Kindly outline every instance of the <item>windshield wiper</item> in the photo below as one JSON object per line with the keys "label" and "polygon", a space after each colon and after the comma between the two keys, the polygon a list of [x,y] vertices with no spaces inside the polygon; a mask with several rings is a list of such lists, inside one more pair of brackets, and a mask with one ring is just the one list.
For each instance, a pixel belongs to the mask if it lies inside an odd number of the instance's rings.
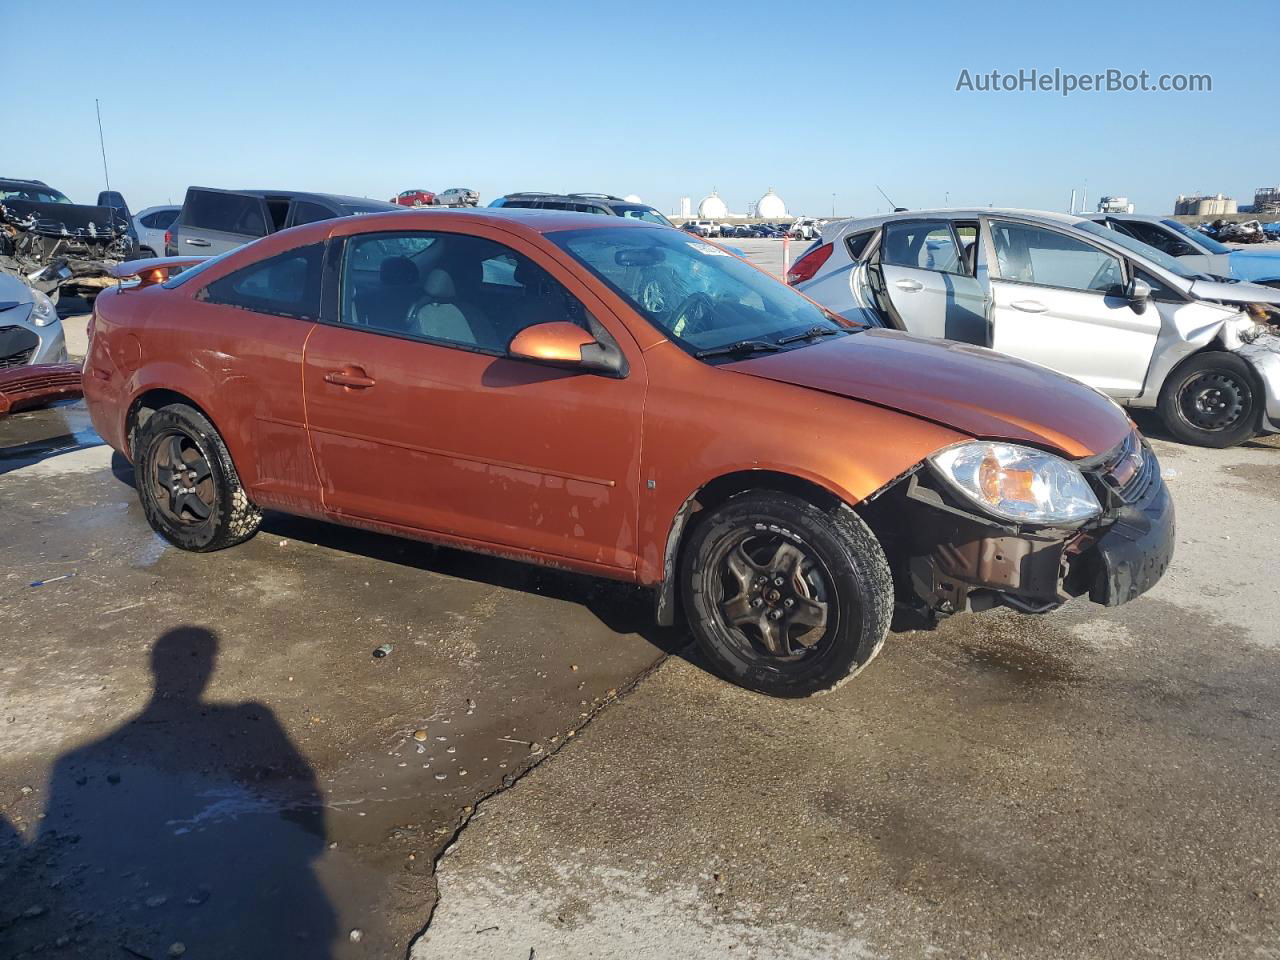
{"label": "windshield wiper", "polygon": [[800,333],[781,338],[775,342],[779,345],[784,345],[802,340],[843,333],[848,332],[842,328],[835,327],[819,326],[816,325]]}
{"label": "windshield wiper", "polygon": [[708,349],[696,352],[694,356],[700,359],[717,356],[741,353],[766,352],[772,352],[781,349],[776,343],[760,340],[742,340],[720,347]]}

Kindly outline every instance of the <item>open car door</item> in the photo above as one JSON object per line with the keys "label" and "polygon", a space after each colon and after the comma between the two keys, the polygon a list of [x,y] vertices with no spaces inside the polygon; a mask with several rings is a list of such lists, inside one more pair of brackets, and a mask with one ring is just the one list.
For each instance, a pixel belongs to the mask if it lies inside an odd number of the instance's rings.
{"label": "open car door", "polygon": [[875,305],[890,325],[919,336],[943,338],[984,346],[990,345],[987,290],[978,275],[979,248],[977,222],[967,221],[953,222],[943,219],[891,221],[883,226],[879,247],[868,267],[867,278]]}

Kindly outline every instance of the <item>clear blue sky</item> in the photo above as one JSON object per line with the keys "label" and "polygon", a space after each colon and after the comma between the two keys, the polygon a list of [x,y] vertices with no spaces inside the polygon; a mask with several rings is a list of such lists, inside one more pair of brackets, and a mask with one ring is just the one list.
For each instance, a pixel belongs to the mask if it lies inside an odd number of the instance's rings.
{"label": "clear blue sky", "polygon": [[[901,206],[991,204],[1064,209],[1072,188],[1129,195],[1143,212],[1168,212],[1178,192],[1225,192],[1247,203],[1256,187],[1280,182],[1275,59],[1262,54],[1262,38],[1275,22],[1275,3],[1035,3],[695,2],[389,3],[309,2],[129,3],[0,1],[8,124],[0,146],[0,175],[38,176],[85,203],[103,186],[93,100],[100,97],[112,183],[135,208],[182,198],[186,185],[288,187],[386,198],[408,187],[473,186],[484,201],[521,188],[635,193],[667,211],[685,194],[696,201],[715,187],[735,211],[773,186],[794,212],[830,215],[834,192],[841,215],[885,209],[877,183]],[[1022,68],[1213,74],[1213,93],[1076,94],[955,92],[959,73]]]}

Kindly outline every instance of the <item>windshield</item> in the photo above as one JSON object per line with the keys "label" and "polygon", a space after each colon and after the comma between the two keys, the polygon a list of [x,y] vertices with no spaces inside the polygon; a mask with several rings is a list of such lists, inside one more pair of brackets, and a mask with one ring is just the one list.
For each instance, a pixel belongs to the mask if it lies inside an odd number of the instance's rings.
{"label": "windshield", "polygon": [[1198,230],[1194,230],[1181,222],[1170,219],[1165,219],[1160,222],[1189,239],[1195,245],[1207,250],[1213,254],[1228,254],[1232,252],[1231,248],[1219,242]]}
{"label": "windshield", "polygon": [[1085,221],[1077,224],[1077,228],[1122,247],[1146,261],[1152,263],[1177,276],[1188,280],[1200,278],[1201,274],[1191,270],[1174,258],[1157,249],[1121,233],[1102,226],[1092,221]]}
{"label": "windshield", "polygon": [[674,226],[671,222],[657,210],[649,206],[640,204],[625,205],[621,204],[614,204],[612,208],[617,215],[629,218],[637,219],[665,226]]}
{"label": "windshield", "polygon": [[56,203],[71,204],[69,198],[54,189],[46,187],[7,185],[0,187],[0,200],[19,200],[46,203]]}
{"label": "windshield", "polygon": [[818,335],[855,329],[848,322],[820,308],[804,296],[711,243],[674,230],[619,228],[604,228],[549,234],[550,238],[612,288],[657,328],[689,352],[698,353],[752,340],[774,349],[781,338],[820,328]]}

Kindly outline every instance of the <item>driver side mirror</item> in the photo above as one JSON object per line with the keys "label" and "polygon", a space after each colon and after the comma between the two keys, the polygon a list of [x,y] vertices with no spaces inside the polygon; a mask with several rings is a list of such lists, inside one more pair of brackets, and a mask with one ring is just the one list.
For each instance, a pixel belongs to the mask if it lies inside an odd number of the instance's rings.
{"label": "driver side mirror", "polygon": [[1145,281],[1133,276],[1125,287],[1125,295],[1135,311],[1140,314],[1144,313],[1152,294],[1151,286]]}
{"label": "driver side mirror", "polygon": [[509,357],[563,367],[619,375],[623,368],[621,355],[616,346],[607,346],[600,343],[588,332],[575,324],[565,321],[538,323],[522,330],[511,340],[508,350]]}

